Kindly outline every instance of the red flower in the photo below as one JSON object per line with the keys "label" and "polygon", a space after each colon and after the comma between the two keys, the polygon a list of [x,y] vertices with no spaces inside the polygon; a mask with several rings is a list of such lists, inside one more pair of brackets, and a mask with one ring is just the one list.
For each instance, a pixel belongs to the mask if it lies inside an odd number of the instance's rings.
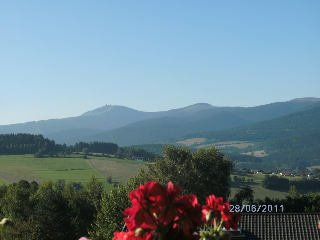
{"label": "red flower", "polygon": [[216,218],[217,222],[221,222],[221,218],[224,221],[223,224],[227,230],[232,229],[237,229],[238,227],[238,223],[241,219],[241,218],[240,214],[232,214],[230,211],[230,204],[227,202],[223,202],[223,198],[217,198],[213,195],[211,195],[206,198],[207,205],[203,207],[202,211],[203,215],[202,219],[207,221],[211,221],[212,224],[214,224],[213,218]]}
{"label": "red flower", "polygon": [[138,236],[138,235],[131,231],[127,232],[115,232],[114,234],[114,238],[111,240],[152,240],[154,237],[155,236],[149,233],[142,236]]}
{"label": "red flower", "polygon": [[134,239],[143,240],[151,240],[158,236],[164,239],[200,239],[200,237],[196,229],[206,222],[211,222],[215,218],[217,223],[222,221],[227,229],[235,229],[238,227],[237,223],[240,219],[240,215],[230,213],[230,208],[229,203],[223,202],[223,198],[217,198],[213,195],[207,197],[207,205],[203,207],[199,204],[196,195],[187,195],[179,197],[181,191],[181,187],[170,182],[167,185],[167,189],[163,187],[158,183],[154,181],[150,181],[129,193],[132,205],[122,213],[128,217],[124,219],[130,232],[116,232],[114,236],[113,240],[130,240]]}
{"label": "red flower", "polygon": [[[202,211],[203,215],[202,219],[204,220],[202,221],[209,221],[213,218],[215,217],[216,219],[220,221],[222,217],[222,213],[225,213],[228,209],[230,212],[230,207],[223,202],[223,197],[217,198],[213,195],[211,195],[206,198],[206,206],[203,207]],[[223,214],[223,217],[225,221],[225,214]],[[209,213],[211,217],[209,217],[210,219],[209,219],[208,220]]]}
{"label": "red flower", "polygon": [[166,189],[158,183],[154,181],[150,181],[143,185],[142,185],[137,189],[129,193],[129,197],[131,198],[132,207],[126,209],[123,214],[130,217],[126,218],[125,217],[125,221],[129,230],[136,229],[142,226],[142,224],[146,225],[150,227],[155,224],[156,220],[156,216],[153,214],[158,214],[165,208],[167,199],[166,193]]}
{"label": "red flower", "polygon": [[126,240],[135,239],[134,234],[135,233],[129,232],[115,232],[114,234],[114,238],[111,240]]}
{"label": "red flower", "polygon": [[238,223],[241,219],[241,215],[238,213],[234,213],[236,214],[232,214],[230,218],[226,221],[224,223],[225,228],[228,230],[230,229],[237,230],[239,226]]}
{"label": "red flower", "polygon": [[168,181],[167,188],[167,194],[169,202],[172,203],[177,197],[178,199],[178,197],[182,190],[180,186],[179,185],[175,185],[170,181],[169,183]]}
{"label": "red flower", "polygon": [[181,196],[174,204],[176,218],[175,216],[174,220],[175,222],[173,226],[174,229],[182,229],[185,235],[189,236],[193,234],[197,229],[197,227],[201,226],[203,222],[201,219],[202,215],[202,208],[200,204],[199,204],[196,196],[194,195],[184,195],[186,196]]}

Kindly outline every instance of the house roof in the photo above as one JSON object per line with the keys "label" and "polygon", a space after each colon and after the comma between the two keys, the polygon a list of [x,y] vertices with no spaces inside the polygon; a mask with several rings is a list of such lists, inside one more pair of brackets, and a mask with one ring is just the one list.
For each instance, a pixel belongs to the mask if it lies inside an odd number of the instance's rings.
{"label": "house roof", "polygon": [[285,175],[289,175],[294,174],[290,171],[283,171],[281,172],[280,173],[280,174]]}
{"label": "house roof", "polygon": [[319,213],[248,213],[240,215],[242,216],[240,223],[239,221],[239,226],[245,236],[246,240],[304,240],[308,239],[313,240],[320,239],[320,230],[318,226],[319,217]]}

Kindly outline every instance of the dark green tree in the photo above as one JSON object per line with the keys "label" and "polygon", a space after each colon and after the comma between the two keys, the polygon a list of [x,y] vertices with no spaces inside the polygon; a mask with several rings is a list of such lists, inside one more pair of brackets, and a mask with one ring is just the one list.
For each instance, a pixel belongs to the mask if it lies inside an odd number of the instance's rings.
{"label": "dark green tree", "polygon": [[97,212],[94,201],[90,197],[87,190],[83,188],[79,188],[77,184],[73,183],[69,183],[64,186],[62,193],[63,197],[67,200],[69,208],[72,210],[72,216],[70,219],[77,235],[78,236],[86,236],[89,229],[94,220],[94,216],[95,216]]}
{"label": "dark green tree", "polygon": [[1,198],[0,203],[0,208],[4,216],[6,216],[12,218],[16,223],[20,223],[27,220],[32,212],[32,208],[30,203],[29,200],[31,194],[30,185],[26,184],[24,180],[22,180],[17,185],[17,183],[9,185],[4,196]]}
{"label": "dark green tree", "polygon": [[235,204],[242,205],[245,200],[247,204],[253,204],[254,200],[253,191],[253,189],[249,186],[248,185],[243,187],[239,190],[238,190],[234,197],[233,201]]}
{"label": "dark green tree", "polygon": [[82,152],[86,157],[89,153],[89,148],[83,148],[82,151]]}
{"label": "dark green tree", "polygon": [[165,160],[158,159],[153,165],[148,165],[148,169],[145,174],[145,179],[151,179],[156,181],[165,186],[170,181],[181,186],[183,191],[182,194],[195,194],[200,202],[204,204],[206,197],[213,194],[219,197],[223,197],[225,200],[230,194],[230,186],[228,182],[233,165],[229,158],[225,157],[217,148],[212,147],[207,150],[201,148],[194,153],[189,149],[184,147],[166,146],[164,149]]}
{"label": "dark green tree", "polygon": [[76,230],[72,220],[73,219],[72,208],[70,208],[67,199],[62,196],[61,188],[59,184],[54,184],[50,181],[48,181],[43,183],[37,192],[32,198],[34,206],[34,210],[33,215],[31,219],[34,223],[34,227],[31,233],[38,238],[35,239],[56,239],[67,240],[76,238]]}
{"label": "dark green tree", "polygon": [[142,169],[139,176],[134,177],[130,178],[128,182],[124,185],[120,183],[118,187],[113,187],[108,194],[104,192],[102,196],[101,203],[101,209],[99,210],[93,225],[92,226],[92,230],[88,232],[91,239],[98,240],[112,239],[115,231],[121,231],[125,223],[124,218],[123,211],[130,206],[130,200],[128,196],[129,192],[137,188],[142,184],[143,184],[149,180],[145,178],[146,176]]}
{"label": "dark green tree", "polygon": [[90,198],[93,202],[94,203],[97,210],[101,209],[100,208],[100,201],[102,197],[102,195],[104,191],[104,189],[101,181],[100,181],[93,175],[92,175],[90,180],[86,187],[88,194]]}
{"label": "dark green tree", "polygon": [[291,185],[289,189],[289,196],[292,198],[299,198],[299,194],[295,186],[293,185]]}
{"label": "dark green tree", "polygon": [[239,181],[237,176],[234,176],[233,178],[234,182],[238,182]]}

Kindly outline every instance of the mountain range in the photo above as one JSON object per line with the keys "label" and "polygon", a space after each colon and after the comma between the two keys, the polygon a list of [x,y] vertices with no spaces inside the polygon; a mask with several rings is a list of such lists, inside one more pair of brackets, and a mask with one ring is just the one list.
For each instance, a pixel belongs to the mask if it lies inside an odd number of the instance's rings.
{"label": "mountain range", "polygon": [[[218,107],[205,103],[199,103],[186,107],[167,111],[155,112],[144,112],[121,106],[106,105],[85,113],[80,116],[61,119],[55,119],[0,126],[0,134],[13,133],[23,133],[40,134],[59,143],[73,144],[80,141],[86,142],[95,141],[100,141],[117,143],[120,146],[155,143],[163,143],[174,142],[178,139],[185,139],[200,136],[204,137],[199,133],[208,134],[226,132],[240,128],[246,129],[241,133],[244,136],[252,127],[259,126],[263,130],[263,123],[296,113],[301,112],[315,108],[320,105],[320,98],[301,98],[285,102],[279,102],[253,107]],[[274,124],[287,124],[291,121],[284,120],[284,122]]]}

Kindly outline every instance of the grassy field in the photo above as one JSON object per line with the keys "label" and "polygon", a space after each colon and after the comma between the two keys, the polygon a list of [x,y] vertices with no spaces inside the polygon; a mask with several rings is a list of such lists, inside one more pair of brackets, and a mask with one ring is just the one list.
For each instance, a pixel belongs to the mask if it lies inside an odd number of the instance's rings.
{"label": "grassy field", "polygon": [[203,138],[194,138],[190,139],[187,139],[183,141],[179,141],[175,143],[178,144],[184,144],[186,146],[190,146],[192,145],[201,143],[205,141],[207,139]]}
{"label": "grassy field", "polygon": [[[84,159],[80,156],[75,156],[64,158],[36,158],[32,155],[0,155],[0,185],[13,183],[23,179],[29,181],[36,181],[40,183],[45,180],[50,179],[54,181],[63,179],[67,182],[80,182],[84,185],[88,183],[92,174],[103,183],[104,187],[108,190],[113,186],[107,182],[107,177],[112,177],[112,182],[116,183],[120,182],[124,183],[132,176],[138,173],[141,168],[146,168],[145,163],[136,161],[121,159],[104,157],[90,156],[86,159]],[[233,198],[235,193],[242,187],[246,185],[251,186],[254,191],[254,197],[262,199],[266,197],[283,199],[287,194],[287,192],[269,190],[261,187],[262,182],[265,176],[264,174],[257,174],[235,173],[231,175],[231,180],[235,176],[245,178],[246,182],[241,183],[231,182],[231,194],[230,199]],[[301,177],[285,177],[291,180],[299,180]],[[253,179],[253,182],[247,182],[248,179]],[[308,193],[310,190],[304,192],[302,191],[299,193]],[[318,189],[314,191],[320,191]]]}
{"label": "grassy field", "polygon": [[0,177],[0,185],[7,184],[8,184],[8,182],[4,180],[4,179]]}
{"label": "grassy field", "polygon": [[315,166],[307,167],[308,170],[311,171],[314,169],[318,168],[319,170],[320,168],[320,166],[318,165]]}
{"label": "grassy field", "polygon": [[[232,182],[230,183],[231,187],[231,194],[230,199],[234,197],[235,193],[242,187],[247,185],[251,186],[254,192],[254,196],[255,198],[264,199],[265,197],[283,199],[288,195],[288,192],[271,190],[266,189],[261,186],[263,180],[265,176],[264,174],[254,174],[239,173],[235,174],[231,175]],[[234,182],[233,179],[234,176],[240,177],[244,177],[246,180],[246,182],[238,183]],[[290,180],[299,180],[302,178],[300,177],[284,177]],[[305,191],[301,191],[298,193],[305,194],[312,191],[311,190],[307,190]],[[254,182],[247,182],[247,178],[251,180],[252,177],[253,181]],[[315,191],[319,191],[319,189],[315,189]]]}
{"label": "grassy field", "polygon": [[114,183],[115,182],[124,182],[139,171],[145,164],[141,162],[111,158],[89,156],[87,160],[81,157],[53,158],[45,157],[47,158],[36,158],[32,155],[0,155],[0,185],[16,182],[22,179],[30,181],[36,181],[40,183],[44,180],[50,179],[54,181],[63,179],[67,182],[71,181],[74,182],[80,182],[84,185],[88,183],[92,175],[101,181],[106,189],[110,189],[112,185],[107,182],[107,177],[111,176]]}
{"label": "grassy field", "polygon": [[89,159],[88,162],[102,177],[107,178],[111,176],[113,181],[116,182],[124,182],[128,180],[128,176],[132,176],[138,173],[141,168],[146,168],[145,166],[140,163],[129,160],[121,161],[117,160],[113,161],[112,159],[104,159],[98,158],[100,159]]}

